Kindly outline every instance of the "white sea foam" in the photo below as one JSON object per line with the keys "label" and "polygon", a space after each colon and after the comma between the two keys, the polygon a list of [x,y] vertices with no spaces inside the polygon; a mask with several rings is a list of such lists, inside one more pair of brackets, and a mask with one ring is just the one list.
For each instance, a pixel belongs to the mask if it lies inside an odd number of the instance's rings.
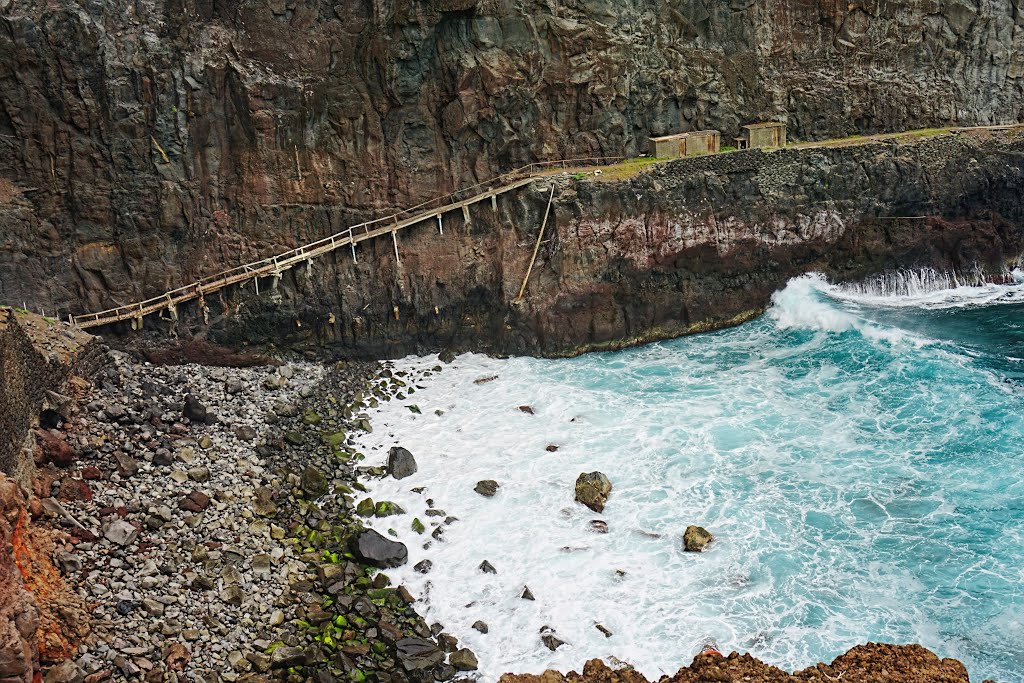
{"label": "white sea foam", "polygon": [[999,284],[990,282],[980,274],[962,275],[937,271],[930,269],[892,273],[872,278],[860,283],[830,285],[822,279],[822,290],[837,299],[875,306],[936,309],[989,306],[999,304],[1024,303],[1024,272],[1018,267],[1007,274],[1013,284],[1005,283]]}
{"label": "white sea foam", "polygon": [[[740,328],[622,352],[557,361],[463,355],[404,400],[387,402],[370,413],[376,431],[361,437],[368,464],[382,464],[391,445],[409,447],[420,466],[413,478],[372,482],[372,498],[398,502],[409,514],[370,521],[382,534],[392,527],[409,549],[409,564],[387,572],[421,599],[416,607],[478,654],[483,681],[494,681],[505,671],[577,670],[591,657],[619,658],[654,678],[688,663],[705,636],[791,669],[828,659],[866,641],[917,642],[968,662],[1024,662],[994,625],[1015,619],[1000,600],[1013,600],[1021,614],[1019,556],[1024,527],[1010,512],[1024,493],[1024,467],[1004,454],[1024,452],[1024,430],[1017,396],[972,365],[972,358],[939,345],[900,344],[910,333],[871,322],[831,298],[836,290],[819,276],[806,276],[776,296],[770,316]],[[605,471],[615,486],[604,515],[573,502],[573,484],[579,472]],[[710,552],[696,555],[681,552],[681,533],[691,522],[705,526],[717,536]],[[430,538],[431,525],[444,517],[426,517],[427,499],[455,520],[438,541]],[[550,626],[567,645],[552,653],[542,645],[538,631]],[[438,365],[436,357],[398,361],[395,368],[415,372]],[[483,478],[500,482],[498,495],[487,500],[472,489]],[[587,527],[594,518],[608,522],[610,534],[595,534]],[[1007,665],[979,672],[1009,681]],[[422,537],[410,529],[414,515],[429,526]],[[425,576],[411,567],[425,558],[434,564]],[[814,335],[782,334],[780,328],[820,331]],[[484,559],[498,569],[496,576],[477,569]],[[490,631],[483,635],[470,626],[481,619]],[[536,601],[518,597],[528,585]],[[595,622],[615,633],[605,639]],[[994,591],[999,600],[980,599]]]}

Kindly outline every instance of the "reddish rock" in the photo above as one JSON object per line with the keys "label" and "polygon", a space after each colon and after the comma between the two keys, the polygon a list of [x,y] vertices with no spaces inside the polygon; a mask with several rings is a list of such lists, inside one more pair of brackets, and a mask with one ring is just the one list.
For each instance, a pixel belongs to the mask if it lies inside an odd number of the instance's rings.
{"label": "reddish rock", "polygon": [[88,466],[82,469],[81,474],[82,478],[86,480],[98,480],[102,478],[102,473],[97,467],[93,466]]}
{"label": "reddish rock", "polygon": [[37,430],[36,435],[43,452],[45,462],[53,463],[56,467],[66,468],[71,466],[77,458],[77,454],[74,450],[64,439],[54,435],[47,431],[41,430]]}
{"label": "reddish rock", "polygon": [[178,504],[180,509],[195,513],[201,512],[209,506],[211,501],[207,495],[197,490],[193,490],[182,499]]}
{"label": "reddish rock", "polygon": [[62,500],[68,500],[87,501],[92,500],[93,494],[91,489],[87,482],[81,479],[66,478],[61,480],[60,490],[58,498]]}
{"label": "reddish rock", "polygon": [[[746,654],[731,653],[727,658],[713,653],[696,656],[690,665],[681,669],[672,677],[663,677],[659,683],[703,683],[711,681],[743,681],[749,683],[798,683],[802,681],[842,681],[846,683],[875,683],[882,680],[904,683],[969,683],[968,673],[961,662],[951,659],[942,659],[919,645],[904,646],[868,643],[854,648],[828,665],[821,664],[790,674]],[[573,671],[565,675],[551,669],[539,675],[504,674],[499,683],[649,683],[645,677],[630,669],[613,670],[600,660],[594,659],[585,663],[582,674]]]}
{"label": "reddish rock", "polygon": [[190,649],[179,643],[172,643],[164,649],[163,656],[164,662],[171,671],[182,671],[188,664],[191,658]]}

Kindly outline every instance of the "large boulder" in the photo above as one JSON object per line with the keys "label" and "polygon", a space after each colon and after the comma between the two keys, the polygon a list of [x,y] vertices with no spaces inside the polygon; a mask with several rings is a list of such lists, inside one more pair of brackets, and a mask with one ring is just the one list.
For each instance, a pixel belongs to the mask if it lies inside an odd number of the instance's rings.
{"label": "large boulder", "polygon": [[433,667],[444,662],[445,658],[445,653],[430,641],[419,638],[407,637],[399,639],[395,644],[398,660],[406,671],[412,672]]}
{"label": "large boulder", "polygon": [[575,483],[575,500],[582,503],[595,512],[602,512],[612,489],[612,485],[609,479],[601,472],[581,473]]}
{"label": "large boulder", "polygon": [[402,447],[397,446],[390,449],[387,464],[387,472],[396,479],[402,479],[412,475],[418,470],[417,465],[413,456],[408,450]]}
{"label": "large boulder", "polygon": [[388,539],[374,530],[370,529],[362,532],[353,541],[353,551],[356,557],[362,562],[380,568],[388,568],[401,566],[407,562],[408,554],[406,546],[402,543]]}
{"label": "large boulder", "polygon": [[478,482],[474,488],[474,491],[485,497],[493,497],[496,493],[500,485],[495,480],[483,480]]}
{"label": "large boulder", "polygon": [[712,534],[702,527],[694,525],[689,525],[684,532],[683,537],[684,550],[690,552],[702,552],[708,544],[713,538]]}
{"label": "large boulder", "polygon": [[317,469],[310,465],[303,470],[300,481],[300,486],[305,493],[313,498],[318,498],[328,492],[329,488],[329,483],[325,475]]}

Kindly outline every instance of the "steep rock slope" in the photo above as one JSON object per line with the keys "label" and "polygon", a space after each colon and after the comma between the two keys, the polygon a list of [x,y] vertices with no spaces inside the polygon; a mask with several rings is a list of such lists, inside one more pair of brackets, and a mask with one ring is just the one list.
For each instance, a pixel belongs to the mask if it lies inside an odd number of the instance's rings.
{"label": "steep rock slope", "polygon": [[1024,20],[1018,0],[827,0],[729,0],[337,0],[116,0],[109,2],[0,0],[0,299],[66,313],[128,302],[337,229],[347,222],[430,197],[538,158],[633,155],[642,149],[646,136],[691,128],[720,127],[727,142],[742,123],[769,118],[785,119],[796,137],[806,139],[952,123],[971,124],[1019,120],[1024,99]]}
{"label": "steep rock slope", "polygon": [[[289,272],[274,293],[267,278],[258,297],[251,286],[226,290],[211,303],[210,332],[233,341],[291,342],[376,357],[451,348],[502,353],[571,354],[717,328],[746,320],[759,313],[789,278],[814,269],[844,281],[906,266],[998,275],[1024,252],[1024,133],[1015,131],[771,152],[751,151],[675,161],[630,177],[556,175],[498,200],[496,213],[487,202],[474,206],[468,226],[458,212],[447,215],[443,237],[431,220],[400,233],[398,262],[387,236],[359,246],[357,264],[345,249]],[[555,198],[525,299],[514,304],[529,264],[553,184]],[[206,331],[193,310],[188,324],[196,332]],[[168,325],[149,318],[150,328],[165,331]]]}

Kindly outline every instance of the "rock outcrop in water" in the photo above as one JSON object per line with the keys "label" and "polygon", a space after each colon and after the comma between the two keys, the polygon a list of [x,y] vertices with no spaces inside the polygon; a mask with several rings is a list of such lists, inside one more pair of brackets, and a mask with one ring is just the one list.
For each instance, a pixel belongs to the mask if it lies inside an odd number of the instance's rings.
{"label": "rock outcrop in water", "polygon": [[[703,683],[711,681],[743,681],[749,683],[794,683],[798,681],[843,681],[847,683],[875,683],[879,681],[898,681],[902,683],[970,683],[967,671],[960,662],[952,659],[940,659],[933,653],[918,645],[902,646],[882,644],[870,644],[856,647],[827,665],[823,663],[791,674],[748,655],[731,654],[727,657],[712,655],[699,655],[690,666],[680,669],[675,675],[661,678],[659,683]],[[586,662],[582,674],[574,672],[564,675],[551,670],[539,675],[503,675],[499,683],[648,683],[645,677],[630,669],[614,670],[597,659]]]}

